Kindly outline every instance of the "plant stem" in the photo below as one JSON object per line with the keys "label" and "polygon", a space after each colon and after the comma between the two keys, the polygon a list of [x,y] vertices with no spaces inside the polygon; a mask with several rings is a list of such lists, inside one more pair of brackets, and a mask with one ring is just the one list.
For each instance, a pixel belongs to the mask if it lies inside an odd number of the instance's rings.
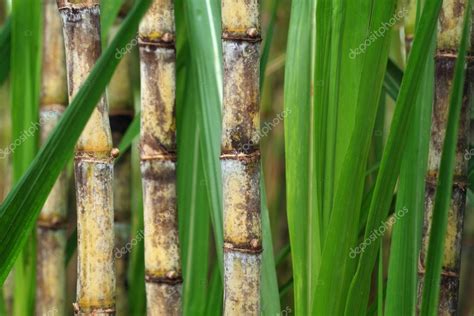
{"label": "plant stem", "polygon": [[[107,100],[102,97],[85,128],[76,146],[75,163],[76,193],[77,197],[78,259],[77,301],[74,305],[76,314],[81,315],[109,315],[115,313],[115,281],[113,255],[114,240],[113,221],[113,195],[112,190],[113,160],[118,154],[117,150],[112,150],[112,140],[109,122]],[[99,0],[58,0],[58,5],[63,22],[67,67],[69,94],[69,100],[73,98],[88,75],[101,53]]]}
{"label": "plant stem", "polygon": [[[116,163],[114,167],[114,212],[115,250],[114,255],[115,259],[116,281],[116,315],[128,315],[127,274],[130,240],[131,196],[131,151],[130,149],[123,153],[120,159]],[[112,131],[113,145],[118,146],[131,122],[134,114],[132,89],[130,77],[131,55],[127,53],[119,64],[109,85],[108,91],[110,110],[110,122]],[[119,27],[123,17],[119,17],[111,29],[111,36],[115,34]]]}
{"label": "plant stem", "polygon": [[[37,271],[36,314],[44,315],[53,311],[59,314],[66,313],[66,269],[64,262],[66,239],[68,181],[67,170],[64,170],[58,179],[49,196],[39,216],[37,224]],[[55,127],[66,107],[68,98],[67,94],[65,61],[61,22],[55,0],[44,0],[43,5],[43,43],[41,92],[40,105],[41,141],[45,142],[50,133]]]}
{"label": "plant stem", "polygon": [[173,1],[169,0],[155,0],[141,23],[139,31],[142,85],[141,90],[141,138],[140,151],[144,204],[145,258],[145,271],[147,299],[147,315],[179,315],[181,310],[182,268],[181,270],[176,197],[176,128],[175,117],[176,65],[174,12]]}
{"label": "plant stem", "polygon": [[222,27],[224,72],[223,125],[221,148],[221,159],[223,186],[224,212],[224,315],[260,315],[260,279],[262,244],[261,212],[259,184],[260,148],[259,123],[259,75],[261,31],[259,11],[259,0],[243,1],[222,0]]}
{"label": "plant stem", "polygon": [[[421,308],[421,290],[423,286],[427,254],[436,187],[438,180],[438,172],[445,135],[450,102],[450,97],[459,45],[461,41],[463,24],[467,1],[463,0],[445,0],[440,15],[435,62],[435,100],[433,109],[428,168],[426,179],[425,209],[422,244],[418,269],[419,277],[419,291],[418,308]],[[467,166],[468,160],[464,157],[468,149],[470,86],[470,74],[472,70],[472,58],[468,58],[468,76],[465,83],[458,142],[456,150],[456,158],[452,196],[448,214],[448,225],[444,250],[444,257],[441,275],[441,287],[438,314],[443,315],[457,315],[457,310],[459,291],[459,279],[461,252],[461,241],[463,220],[466,204],[467,174]]]}

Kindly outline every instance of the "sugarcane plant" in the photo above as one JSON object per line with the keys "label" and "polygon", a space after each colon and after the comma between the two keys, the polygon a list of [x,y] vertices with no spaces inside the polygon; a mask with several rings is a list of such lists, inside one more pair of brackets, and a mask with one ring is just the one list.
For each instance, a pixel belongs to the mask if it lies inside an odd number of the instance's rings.
{"label": "sugarcane plant", "polygon": [[221,158],[224,212],[224,315],[260,315],[260,281],[262,242],[260,191],[259,182],[260,178],[259,119],[259,82],[261,29],[259,8],[260,0],[240,1],[222,0],[222,30],[223,52],[223,98]]}
{"label": "sugarcane plant", "polygon": [[[429,241],[430,237],[437,185],[439,181],[439,172],[450,107],[450,102],[459,50],[463,35],[463,27],[469,0],[444,0],[440,15],[435,60],[435,98],[433,109],[428,164],[428,170],[426,176],[426,193],[422,243],[418,268],[419,278],[420,296],[418,301],[419,307],[423,304],[421,295],[425,277]],[[457,314],[459,290],[459,279],[461,259],[461,243],[464,215],[466,207],[466,194],[468,183],[469,140],[470,122],[470,106],[472,95],[472,74],[474,63],[471,47],[466,58],[467,66],[467,72],[460,116],[458,137],[455,156],[454,176],[451,199],[448,214],[448,224],[444,244],[444,255],[442,264],[440,293],[439,298],[439,315],[453,315]]]}
{"label": "sugarcane plant", "polygon": [[176,121],[175,117],[176,65],[174,7],[172,0],[155,0],[140,24],[139,37],[141,68],[141,118],[140,153],[143,191],[146,295],[148,315],[180,315],[181,305],[182,272],[180,258],[176,188]]}
{"label": "sugarcane plant", "polygon": [[[25,125],[38,120],[36,62],[42,52],[35,49],[36,35],[25,43],[25,32],[34,29],[40,2],[14,1],[13,6],[10,55],[8,25],[0,30],[0,60],[11,60],[0,64],[0,82],[12,73],[13,148],[14,187],[0,206],[0,284],[4,288],[7,275],[16,262],[13,315],[34,315],[35,278],[30,269],[38,251],[37,314],[65,314],[58,299],[57,308],[45,301],[46,276],[64,270],[61,242],[56,244],[55,272],[48,269],[49,235],[63,239],[61,221],[45,215],[64,210],[57,199],[58,179],[76,149],[75,168],[78,204],[78,273],[76,313],[80,315],[144,315],[194,315],[403,315],[472,314],[458,307],[459,242],[467,182],[465,171],[471,152],[466,152],[467,119],[473,56],[466,52],[471,0],[439,0],[371,0],[291,1],[267,2],[272,9],[270,22],[261,24],[259,0],[138,0],[125,18],[125,8],[113,28],[119,29],[100,58],[100,47],[120,10],[123,0],[103,0],[103,15],[99,14],[99,0],[58,0],[65,36],[69,102],[51,87],[60,86],[57,46],[50,15],[46,14],[45,49],[41,109],[42,147],[35,158],[37,143],[33,136],[28,144],[15,143]],[[135,43],[140,50],[141,114],[133,119],[131,86],[138,97],[138,82],[128,70]],[[271,137],[280,137],[284,126],[285,179],[273,171]],[[267,110],[259,114],[259,91],[272,97],[272,111],[285,103],[279,126],[258,122],[268,120]],[[286,52],[270,46],[273,24],[284,30],[287,12],[291,12]],[[32,231],[39,237],[39,248],[32,257],[23,249]],[[281,225],[278,235],[277,260],[273,258],[270,223]],[[279,182],[287,188],[284,197],[273,189],[265,191],[265,182]],[[271,209],[268,217],[267,198],[271,205],[287,205],[287,220]],[[127,151],[141,127],[140,145],[130,161]],[[285,65],[284,80],[281,71],[264,71],[267,60],[273,65]],[[260,89],[264,72],[275,77],[273,85]],[[67,241],[66,257],[73,257],[75,235]],[[408,20],[407,37],[403,37],[402,22]],[[107,85],[110,115],[103,95]],[[262,33],[266,39],[259,59]],[[136,195],[142,187],[144,204]],[[49,289],[63,281],[59,275]],[[0,316],[6,310],[0,297]],[[264,143],[260,165],[260,142]],[[283,97],[277,92],[285,84]],[[410,47],[405,62],[405,45]]]}
{"label": "sugarcane plant", "polygon": [[[128,255],[130,238],[131,198],[131,152],[129,148],[127,151],[121,153],[120,157],[116,162],[114,168],[114,217],[115,247],[114,252],[116,279],[116,315],[128,315],[127,280]],[[108,98],[110,109],[109,115],[114,146],[118,147],[134,116],[133,99],[132,89],[130,75],[132,56],[127,53],[123,58],[119,64],[109,85],[108,90]],[[125,10],[121,10],[120,15],[111,31],[111,35],[115,35],[118,28],[124,17]]]}
{"label": "sugarcane plant", "polygon": [[[115,312],[115,279],[113,253],[114,241],[113,220],[114,222],[112,183],[113,173],[113,160],[118,154],[117,150],[112,150],[112,140],[108,114],[107,100],[104,95],[99,102],[77,143],[74,162],[77,206],[78,258],[76,303],[74,304],[75,312],[80,315],[107,315]],[[100,22],[100,12],[98,0],[58,0],[58,6],[62,19],[66,53],[69,100],[73,99],[89,74],[101,53]]]}
{"label": "sugarcane plant", "polygon": [[[64,170],[59,177],[50,194],[39,216],[37,224],[37,265],[36,278],[37,282],[36,297],[36,314],[43,315],[53,311],[61,314],[65,313],[66,301],[66,268],[65,263],[66,229],[68,209],[68,171]],[[45,0],[43,4],[43,44],[40,110],[41,141],[44,143],[52,130],[57,124],[68,102],[64,45],[61,21],[55,0]]]}

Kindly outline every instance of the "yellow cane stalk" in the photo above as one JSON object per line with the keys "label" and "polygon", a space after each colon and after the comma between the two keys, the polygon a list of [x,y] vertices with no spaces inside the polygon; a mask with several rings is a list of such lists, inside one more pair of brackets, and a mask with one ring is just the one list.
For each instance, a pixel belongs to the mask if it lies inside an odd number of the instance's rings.
{"label": "yellow cane stalk", "polygon": [[224,212],[224,315],[260,315],[260,280],[262,240],[259,181],[260,156],[259,140],[259,76],[261,29],[259,11],[259,0],[222,0],[222,28],[224,73],[223,106],[223,126],[221,148],[221,159],[223,186]]}
{"label": "yellow cane stalk", "polygon": [[[36,311],[37,315],[44,315],[53,311],[62,314],[66,312],[66,280],[65,257],[67,210],[68,180],[67,171],[64,169],[53,188],[39,216],[37,226],[37,276]],[[40,118],[41,142],[45,141],[60,119],[66,107],[68,99],[67,91],[66,70],[61,21],[55,0],[44,0],[43,5],[43,37],[42,72],[40,108]]]}
{"label": "yellow cane stalk", "polygon": [[[78,262],[78,272],[76,302],[74,306],[77,315],[109,315],[115,313],[115,279],[113,254],[114,242],[113,222],[114,218],[112,185],[113,173],[113,158],[118,154],[117,150],[112,150],[112,140],[109,122],[107,101],[104,96],[95,109],[76,146],[75,165],[76,192],[77,198]],[[70,100],[74,97],[92,69],[101,52],[100,25],[100,9],[98,0],[58,0],[58,5],[63,22],[64,36],[65,41],[69,95]]]}
{"label": "yellow cane stalk", "polygon": [[147,294],[147,315],[180,315],[182,276],[178,230],[176,196],[176,127],[175,118],[176,64],[174,15],[173,0],[155,0],[140,25],[139,34],[141,66],[141,129],[140,154],[144,200],[145,258],[146,290]]}

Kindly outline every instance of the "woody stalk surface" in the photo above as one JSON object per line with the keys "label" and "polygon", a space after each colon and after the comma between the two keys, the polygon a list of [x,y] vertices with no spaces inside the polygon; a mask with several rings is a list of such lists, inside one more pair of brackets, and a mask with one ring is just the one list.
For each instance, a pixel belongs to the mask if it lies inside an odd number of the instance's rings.
{"label": "woody stalk surface", "polygon": [[[85,128],[77,144],[74,164],[77,201],[78,260],[78,272],[76,302],[74,306],[77,315],[109,315],[115,313],[115,281],[113,256],[114,240],[113,222],[114,218],[112,186],[113,172],[113,158],[119,153],[112,149],[112,140],[108,114],[108,108],[106,98],[102,97]],[[98,0],[58,0],[58,5],[63,22],[63,26],[66,51],[67,70],[69,99],[73,98],[92,69],[101,52],[100,27],[100,9]]]}
{"label": "woody stalk surface", "polygon": [[258,0],[244,1],[222,0],[222,26],[224,77],[223,102],[223,128],[221,146],[221,159],[224,207],[224,315],[260,315],[260,280],[262,241],[259,180],[260,175],[259,122],[259,76],[261,31]]}
{"label": "woody stalk surface", "polygon": [[[53,188],[39,216],[37,226],[37,272],[36,313],[43,316],[53,310],[61,314],[65,313],[66,301],[66,268],[64,264],[65,258],[67,211],[68,179],[66,170],[64,170]],[[64,45],[61,22],[55,0],[44,0],[43,5],[44,16],[43,21],[43,41],[41,95],[40,103],[41,141],[45,142],[51,131],[56,125],[65,109],[68,101],[64,49]]]}
{"label": "woody stalk surface", "polygon": [[174,13],[173,0],[155,0],[141,23],[139,30],[139,38],[141,65],[141,130],[140,153],[144,203],[145,263],[147,306],[147,315],[180,315],[181,306],[182,271],[180,260],[180,249],[178,237],[178,221],[176,200],[176,127],[175,118],[176,62]]}

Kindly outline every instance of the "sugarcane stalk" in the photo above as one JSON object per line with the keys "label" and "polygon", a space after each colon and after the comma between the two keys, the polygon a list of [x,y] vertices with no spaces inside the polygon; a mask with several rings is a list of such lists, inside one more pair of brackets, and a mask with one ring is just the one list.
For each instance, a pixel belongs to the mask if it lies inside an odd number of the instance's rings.
{"label": "sugarcane stalk", "polygon": [[[453,82],[456,61],[458,54],[458,48],[461,43],[463,23],[468,0],[445,0],[440,14],[435,61],[435,100],[433,109],[428,168],[426,179],[425,206],[422,245],[418,269],[419,277],[419,295],[418,308],[421,308],[421,296],[426,265],[425,261],[427,254],[436,187],[438,180],[438,174],[447,123],[450,100],[450,94]],[[473,60],[471,52],[468,57],[468,69],[465,84],[458,140],[456,151],[456,160],[454,172],[454,179],[450,207],[448,213],[448,225],[445,242],[444,255],[441,276],[440,297],[438,315],[456,315],[457,311],[459,291],[459,279],[461,256],[461,242],[463,221],[466,204],[467,176],[468,154],[469,124],[469,105],[471,98],[470,86],[472,81]]]}
{"label": "sugarcane stalk", "polygon": [[262,238],[259,181],[260,156],[259,141],[259,69],[261,33],[259,10],[260,0],[222,0],[222,26],[224,77],[223,102],[223,124],[221,148],[221,157],[224,209],[224,315],[260,315],[260,279],[262,244]]}
{"label": "sugarcane stalk", "polygon": [[145,264],[147,305],[147,315],[179,315],[181,310],[182,271],[180,261],[180,249],[178,237],[178,221],[176,200],[176,126],[175,119],[176,63],[174,9],[172,0],[155,0],[139,26],[139,40],[141,64],[141,129],[140,152],[144,205]]}
{"label": "sugarcane stalk", "polygon": [[[113,181],[113,159],[118,155],[118,151],[112,148],[112,140],[108,114],[107,100],[104,95],[99,102],[84,130],[77,144],[74,162],[77,206],[78,256],[76,303],[74,305],[75,313],[79,315],[109,315],[115,313],[115,282],[113,252],[114,244],[113,222],[114,218],[112,185]],[[58,5],[63,22],[64,40],[65,40],[69,99],[72,100],[91,71],[101,52],[100,21],[99,0],[58,0]]]}
{"label": "sugarcane stalk", "polygon": [[[53,311],[59,314],[64,314],[66,305],[66,268],[64,264],[65,256],[67,213],[68,180],[67,171],[64,169],[53,188],[39,216],[37,224],[37,269],[36,314],[45,315]],[[66,72],[61,20],[54,0],[44,0],[43,5],[43,42],[41,92],[40,105],[40,119],[41,141],[45,142],[47,138],[60,119],[66,107],[68,98],[67,91]]]}
{"label": "sugarcane stalk", "polygon": [[[128,315],[127,274],[130,239],[131,197],[131,150],[126,150],[115,164],[114,169],[115,176],[113,188],[114,192],[114,216],[115,248],[114,252],[116,276],[116,315]],[[130,76],[131,58],[131,54],[125,54],[118,66],[112,78],[108,88],[108,97],[110,109],[110,114],[109,114],[114,146],[118,146],[131,122],[134,116],[133,97]],[[111,36],[117,32],[120,25],[125,14],[125,11],[121,11],[120,15],[111,30]]]}

